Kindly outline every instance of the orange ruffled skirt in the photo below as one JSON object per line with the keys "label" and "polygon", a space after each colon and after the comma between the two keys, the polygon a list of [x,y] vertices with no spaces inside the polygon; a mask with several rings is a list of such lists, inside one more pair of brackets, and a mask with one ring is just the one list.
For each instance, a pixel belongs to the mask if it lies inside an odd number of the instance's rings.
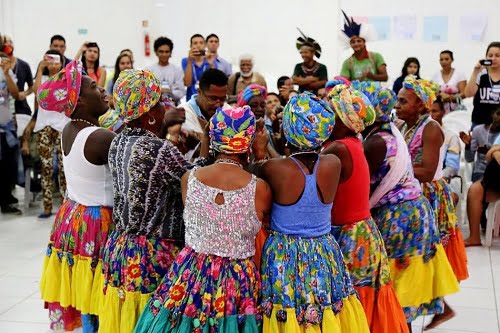
{"label": "orange ruffled skirt", "polygon": [[380,232],[371,217],[352,224],[337,226],[332,226],[332,233],[340,246],[354,286],[358,293],[367,318],[371,333],[399,333],[408,332],[408,328],[405,315],[399,302],[391,281],[389,261]]}

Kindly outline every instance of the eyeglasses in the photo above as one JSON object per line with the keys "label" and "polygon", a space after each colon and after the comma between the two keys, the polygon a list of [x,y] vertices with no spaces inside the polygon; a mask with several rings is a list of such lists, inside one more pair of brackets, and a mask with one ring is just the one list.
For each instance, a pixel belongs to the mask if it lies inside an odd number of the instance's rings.
{"label": "eyeglasses", "polygon": [[214,103],[219,102],[223,103],[227,100],[228,96],[227,95],[221,96],[212,96],[206,95],[203,91],[202,93],[209,102]]}

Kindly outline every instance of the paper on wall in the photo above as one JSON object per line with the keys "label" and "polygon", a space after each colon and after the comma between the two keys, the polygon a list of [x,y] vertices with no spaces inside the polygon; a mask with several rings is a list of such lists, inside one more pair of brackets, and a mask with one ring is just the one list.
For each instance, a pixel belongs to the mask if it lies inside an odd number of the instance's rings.
{"label": "paper on wall", "polygon": [[394,38],[400,40],[412,40],[416,38],[417,22],[417,15],[400,15],[392,17],[394,23],[393,28],[394,34]]}
{"label": "paper on wall", "polygon": [[389,16],[374,16],[368,18],[368,23],[372,25],[377,33],[377,40],[388,40],[390,39],[390,35],[391,19]]}
{"label": "paper on wall", "polygon": [[448,16],[425,16],[424,19],[424,41],[429,42],[447,42],[448,38]]}
{"label": "paper on wall", "polygon": [[463,41],[482,41],[483,39],[484,33],[487,27],[488,19],[487,15],[477,14],[479,15],[469,15],[460,17],[459,26],[460,35]]}

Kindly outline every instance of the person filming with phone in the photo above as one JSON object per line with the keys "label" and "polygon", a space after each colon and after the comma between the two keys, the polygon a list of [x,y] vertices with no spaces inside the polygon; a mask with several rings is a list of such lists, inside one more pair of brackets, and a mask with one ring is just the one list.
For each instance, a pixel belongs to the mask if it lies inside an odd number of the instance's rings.
{"label": "person filming with phone", "polygon": [[184,85],[187,87],[186,100],[190,100],[191,96],[196,94],[199,87],[199,82],[203,72],[210,68],[216,68],[215,61],[217,55],[205,50],[206,45],[205,38],[199,34],[194,34],[190,40],[190,49],[187,57],[182,59],[182,68],[184,72]]}
{"label": "person filming with phone", "polygon": [[473,103],[472,122],[472,128],[478,125],[489,123],[492,121],[492,114],[500,105],[500,42],[491,42],[487,48],[486,53],[486,59],[482,59],[475,65],[471,76],[465,88],[465,97],[474,97]]}
{"label": "person filming with phone", "polygon": [[[41,219],[46,219],[52,216],[53,200],[52,190],[53,160],[53,153],[55,152],[57,156],[59,189],[63,198],[66,190],[66,182],[63,167],[61,145],[61,133],[65,126],[70,120],[63,113],[50,111],[45,104],[40,103],[35,113],[23,136],[23,142],[22,151],[24,155],[29,154],[29,142],[31,134],[30,127],[34,133],[38,133],[38,149],[41,161],[41,179],[43,198],[43,212],[37,217]],[[34,86],[34,91],[37,91],[41,84],[45,82],[52,76],[61,71],[65,62],[63,55],[56,50],[49,50],[44,55],[36,74]],[[56,92],[56,98],[65,98],[65,92],[61,91]]]}

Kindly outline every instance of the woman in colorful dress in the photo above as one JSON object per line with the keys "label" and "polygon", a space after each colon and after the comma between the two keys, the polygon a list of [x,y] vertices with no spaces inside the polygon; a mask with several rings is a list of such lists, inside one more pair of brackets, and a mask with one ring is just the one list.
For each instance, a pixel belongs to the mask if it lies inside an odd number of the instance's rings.
{"label": "woman in colorful dress", "polygon": [[354,285],[360,297],[372,333],[381,332],[409,332],[404,314],[391,282],[389,262],[382,238],[374,221],[371,216],[369,200],[370,194],[370,173],[363,149],[362,141],[356,136],[375,121],[375,111],[367,97],[362,92],[350,88],[344,84],[335,86],[328,96],[331,105],[337,116],[334,129],[330,138],[325,144],[322,154],[335,154],[340,160],[342,165],[338,190],[339,195],[334,203],[332,211],[332,232],[342,251]]}
{"label": "woman in colorful dress", "polygon": [[252,257],[255,253],[255,237],[261,227],[261,221],[269,212],[271,205],[271,191],[267,184],[244,170],[250,148],[255,137],[255,118],[249,106],[241,108],[218,109],[210,121],[210,136],[212,148],[216,153],[216,161],[212,166],[194,169],[183,176],[181,183],[184,205],[185,237],[186,245],[176,258],[171,268],[147,305],[136,327],[135,332],[232,332],[261,333],[261,317],[258,310],[261,283],[260,276]]}
{"label": "woman in colorful dress", "polygon": [[[183,245],[184,235],[184,223],[182,219],[183,206],[181,201],[180,180],[183,174],[192,166],[174,145],[180,140],[169,135],[172,141],[164,140],[166,129],[176,125],[180,126],[184,119],[178,110],[166,110],[161,100],[160,82],[150,70],[126,70],[121,73],[114,87],[114,104],[126,126],[111,144],[109,155],[109,163],[113,181],[114,202],[113,219],[115,223],[115,229],[110,235],[104,251],[103,267],[105,276],[105,294],[103,308],[100,315],[100,333],[131,333],[142,311],[163,277],[167,272]],[[208,155],[208,136],[203,147],[204,155]],[[202,164],[207,159],[199,159]]]}
{"label": "woman in colorful dress", "polygon": [[402,135],[392,122],[390,116],[395,100],[394,95],[377,83],[368,83],[361,89],[370,100],[375,107],[377,116],[376,122],[365,130],[364,148],[371,175],[371,190],[370,203],[372,215],[382,236],[389,259],[393,285],[411,331],[411,322],[421,315],[441,313],[443,309],[443,297],[459,290],[458,284],[446,256],[432,209],[428,201],[423,195],[419,182],[415,179],[408,150]]}
{"label": "woman in colorful dress", "polygon": [[308,331],[323,332],[370,332],[366,317],[351,280],[339,246],[331,234],[331,211],[338,184],[341,166],[338,158],[333,155],[320,155],[316,152],[331,135],[335,122],[335,116],[328,104],[310,93],[304,93],[291,98],[284,109],[283,122],[283,131],[288,144],[293,154],[288,158],[271,160],[262,166],[263,178],[269,182],[273,192],[274,200],[271,215],[271,232],[264,246],[262,257],[261,270],[263,284],[262,293],[262,306],[264,313],[263,333],[295,333]]}
{"label": "woman in colorful dress", "polygon": [[67,183],[67,196],[58,212],[52,229],[44,263],[40,286],[41,296],[49,310],[51,329],[57,332],[64,331],[71,331],[83,325],[83,332],[95,332],[97,328],[97,318],[93,315],[98,315],[102,298],[103,275],[102,270],[102,255],[109,232],[113,230],[112,215],[113,198],[111,176],[108,165],[108,156],[109,148],[115,134],[98,126],[98,118],[109,108],[105,92],[88,75],[82,75],[82,65],[73,60],[60,72],[41,85],[37,91],[39,104],[45,110],[62,112],[71,119],[62,132],[63,161]]}
{"label": "woman in colorful dress", "polygon": [[[397,117],[405,122],[402,126],[402,132],[408,147],[412,162],[415,176],[422,184],[423,193],[431,205],[441,236],[441,240],[451,265],[458,281],[462,281],[468,278],[467,261],[464,242],[458,222],[453,201],[452,192],[447,181],[443,178],[442,167],[446,151],[444,145],[444,134],[439,124],[431,118],[429,112],[439,89],[438,85],[430,81],[407,78],[403,84],[403,89],[399,92],[396,107]],[[429,329],[435,327],[441,323],[452,318],[454,314],[453,310],[445,303],[444,313],[434,316],[432,324],[427,325]]]}

